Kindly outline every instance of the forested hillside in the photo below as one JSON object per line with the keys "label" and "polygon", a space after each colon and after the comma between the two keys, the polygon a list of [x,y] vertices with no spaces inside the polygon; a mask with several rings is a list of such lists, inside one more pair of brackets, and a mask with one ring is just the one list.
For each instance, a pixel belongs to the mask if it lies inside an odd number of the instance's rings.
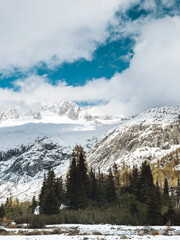
{"label": "forested hillside", "polygon": [[[33,199],[31,204],[22,205],[17,201],[15,202],[11,199],[7,199],[6,204],[1,206],[1,217],[5,216],[12,219],[19,223],[28,222],[34,226],[47,223],[102,223],[125,224],[140,225],[149,224],[153,225],[176,224],[180,224],[180,192],[179,179],[172,191],[169,181],[165,176],[162,184],[155,180],[151,167],[145,160],[139,169],[135,166],[131,170],[126,168],[120,169],[115,165],[105,174],[98,169],[89,169],[86,160],[85,152],[81,146],[76,146],[73,151],[69,170],[65,179],[56,177],[54,172],[50,167],[47,175],[45,175],[39,199]],[[36,216],[37,210],[38,205],[40,215]]]}

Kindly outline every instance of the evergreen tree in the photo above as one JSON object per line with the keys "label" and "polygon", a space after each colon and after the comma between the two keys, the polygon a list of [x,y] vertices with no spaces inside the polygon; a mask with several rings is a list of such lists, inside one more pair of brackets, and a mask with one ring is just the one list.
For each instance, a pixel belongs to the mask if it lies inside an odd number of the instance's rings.
{"label": "evergreen tree", "polygon": [[98,177],[97,181],[98,185],[98,193],[97,198],[98,204],[99,206],[103,206],[107,201],[106,194],[106,180],[103,173],[100,172],[100,167],[98,170]]}
{"label": "evergreen tree", "polygon": [[73,159],[71,164],[70,167],[67,178],[67,195],[69,199],[69,204],[70,208],[78,209],[81,208],[86,208],[88,205],[90,194],[90,185],[88,173],[86,160],[85,157],[85,153],[82,147],[77,145],[74,149],[72,155]]}
{"label": "evergreen tree", "polygon": [[176,220],[176,214],[173,207],[173,203],[172,200],[170,200],[169,205],[169,207],[167,213],[165,215],[165,222],[163,223],[168,224],[166,223],[170,222],[170,224],[174,224]]}
{"label": "evergreen tree", "polygon": [[5,209],[3,203],[0,207],[0,218],[4,218],[6,214],[5,213]]}
{"label": "evergreen tree", "polygon": [[169,200],[169,189],[168,182],[167,178],[165,178],[164,183],[164,196],[165,200]]}
{"label": "evergreen tree", "polygon": [[121,197],[120,196],[120,173],[119,173],[117,164],[115,163],[113,166],[114,181],[115,182],[116,194],[117,198]]}
{"label": "evergreen tree", "polygon": [[77,209],[78,207],[78,195],[77,191],[78,185],[78,172],[76,164],[76,160],[74,156],[71,162],[67,176],[66,187],[67,192],[67,196],[68,202],[67,203],[71,209]]}
{"label": "evergreen tree", "polygon": [[95,175],[95,173],[92,169],[91,167],[90,176],[90,199],[95,202],[98,202],[99,201],[98,196],[99,198],[98,185],[98,181]]}
{"label": "evergreen tree", "polygon": [[88,198],[90,193],[90,181],[89,181],[87,165],[85,158],[85,154],[82,147],[81,149],[80,147],[79,152],[79,156],[77,161],[77,165],[79,176],[79,183],[78,187],[81,195],[82,206],[86,207],[88,202]]}
{"label": "evergreen tree", "polygon": [[65,201],[65,192],[64,188],[63,181],[62,177],[55,179],[55,182],[54,189],[56,197],[57,197],[59,207],[62,203],[66,202]]}
{"label": "evergreen tree", "polygon": [[130,188],[130,193],[134,194],[137,199],[139,195],[139,176],[137,167],[133,166],[133,168],[132,172],[130,176],[130,185],[129,190]]}
{"label": "evergreen tree", "polygon": [[54,191],[54,186],[50,186],[52,187],[48,187],[45,197],[44,202],[45,207],[43,211],[43,214],[51,215],[54,214],[58,214],[59,212],[59,207],[57,198]]}
{"label": "evergreen tree", "polygon": [[116,190],[115,186],[114,177],[110,168],[109,173],[107,177],[106,183],[107,199],[107,200],[109,203],[114,202],[117,198],[116,194]]}
{"label": "evergreen tree", "polygon": [[139,190],[139,200],[146,203],[150,200],[152,195],[154,191],[155,186],[154,186],[153,182],[153,178],[151,169],[149,165],[148,165],[146,161],[142,163],[141,171],[140,175]]}
{"label": "evergreen tree", "polygon": [[158,189],[154,190],[151,194],[151,196],[148,201],[147,206],[148,204],[147,211],[147,224],[154,225],[161,225],[163,221],[162,215],[161,213],[161,209],[159,205],[159,200],[158,195],[160,194],[156,192],[157,190]]}
{"label": "evergreen tree", "polygon": [[46,181],[48,188],[49,188],[55,185],[55,174],[53,170],[49,167],[47,178],[47,181]]}
{"label": "evergreen tree", "polygon": [[158,181],[156,182],[155,191],[157,204],[159,208],[160,210],[162,206],[162,198],[160,189]]}
{"label": "evergreen tree", "polygon": [[48,214],[46,215],[57,214],[59,211],[59,207],[58,200],[55,193],[55,176],[54,171],[49,168],[47,177],[47,179],[45,175],[44,179],[43,186],[42,185],[40,196],[40,204],[39,202],[40,208],[40,214]]}
{"label": "evergreen tree", "polygon": [[45,210],[46,206],[45,207],[45,203],[44,199],[45,201],[45,196],[47,192],[47,184],[46,175],[44,175],[44,179],[40,194],[39,199],[40,213],[41,214],[43,214]]}

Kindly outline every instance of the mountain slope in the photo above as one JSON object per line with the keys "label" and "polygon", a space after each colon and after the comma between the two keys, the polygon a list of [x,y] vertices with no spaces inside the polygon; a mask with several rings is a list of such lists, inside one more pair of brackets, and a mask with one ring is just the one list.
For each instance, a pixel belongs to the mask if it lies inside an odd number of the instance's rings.
{"label": "mountain slope", "polygon": [[81,144],[85,149],[87,151],[106,133],[112,128],[120,124],[123,120],[119,119],[115,119],[104,116],[100,117],[91,116],[88,112],[90,108],[81,108],[76,104],[69,102],[65,103],[43,107],[41,106],[40,110],[37,114],[39,119],[32,117],[34,116],[32,112],[28,116],[29,109],[22,110],[17,107],[6,111],[1,115],[0,132],[0,177],[1,181],[0,192],[0,201],[4,201],[8,196],[17,197],[21,200],[31,200],[33,194],[38,195],[44,175],[50,166],[54,169],[57,176],[63,175],[67,172],[72,151],[76,144]]}
{"label": "mountain slope", "polygon": [[0,130],[0,176],[1,180],[0,193],[0,202],[3,202],[8,196],[18,197],[20,201],[31,199],[34,194],[37,196],[40,190],[43,177],[50,165],[58,176],[65,175],[67,171],[72,150],[76,144],[80,144],[85,148],[89,165],[97,169],[100,165],[101,171],[107,171],[115,162],[121,167],[124,163],[131,167],[135,164],[140,165],[144,160],[148,160],[153,163],[180,147],[180,107],[172,107],[156,108],[148,110],[129,120],[115,119],[104,116],[98,117],[90,114],[92,108],[81,108],[75,104],[69,102],[60,104],[49,106],[45,108],[41,106],[40,110],[37,113],[38,119],[34,118],[32,112],[28,118],[26,112],[18,109],[18,116],[11,114],[5,119],[1,119]]}
{"label": "mountain slope", "polygon": [[95,167],[100,166],[103,171],[107,171],[114,163],[122,167],[124,163],[128,166],[139,165],[145,160],[156,161],[165,155],[174,150],[180,146],[180,107],[165,107],[163,108],[154,108],[144,112],[140,114],[134,118],[128,121],[116,128],[112,130],[105,136],[92,148],[88,154],[88,161],[91,166],[95,168]]}

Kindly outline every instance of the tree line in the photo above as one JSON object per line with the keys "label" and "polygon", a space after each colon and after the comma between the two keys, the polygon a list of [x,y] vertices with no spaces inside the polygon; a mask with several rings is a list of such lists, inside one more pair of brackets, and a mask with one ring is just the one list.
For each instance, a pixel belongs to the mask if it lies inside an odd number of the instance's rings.
{"label": "tree line", "polygon": [[[151,168],[146,161],[142,163],[141,168],[134,167],[129,176],[129,180],[127,185],[121,185],[120,178],[120,172],[115,164],[106,174],[102,173],[99,168],[96,172],[95,169],[88,169],[85,153],[81,146],[76,146],[73,151],[71,163],[65,180],[56,177],[53,170],[49,168],[47,176],[45,176],[39,199],[40,213],[42,215],[60,214],[71,211],[75,212],[80,210],[86,212],[90,209],[97,212],[108,210],[108,214],[113,216],[114,222],[118,224],[149,224],[153,225],[160,224],[166,224],[168,221],[176,225],[179,218],[179,212],[174,209],[174,205],[173,196],[169,196],[169,189],[167,177],[164,180],[164,185],[163,189],[159,188],[158,180],[155,185],[151,169]],[[60,206],[66,206],[66,210],[60,210]],[[129,219],[129,223],[127,221],[122,219]],[[104,221],[108,222],[108,218]],[[112,217],[109,221],[112,222]]]}
{"label": "tree line", "polygon": [[85,158],[85,152],[81,146],[76,146],[72,154],[72,159],[66,179],[64,183],[62,177],[56,178],[53,170],[49,168],[48,174],[44,178],[44,180],[40,195],[40,202],[39,202],[41,214],[54,214],[59,212],[59,206],[62,204],[66,205],[70,209],[80,209],[87,208],[89,205],[98,206],[100,207],[106,203],[114,202],[117,198],[117,196],[113,173],[109,169],[109,174],[106,176],[99,171],[97,175],[92,168],[88,172],[88,167]]}

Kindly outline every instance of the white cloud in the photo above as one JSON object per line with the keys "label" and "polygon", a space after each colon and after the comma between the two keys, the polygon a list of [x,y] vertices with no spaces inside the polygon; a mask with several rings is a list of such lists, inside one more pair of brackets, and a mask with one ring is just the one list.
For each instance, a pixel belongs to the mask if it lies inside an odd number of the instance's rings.
{"label": "white cloud", "polygon": [[180,99],[179,88],[180,90],[180,80],[179,82],[180,70],[180,17],[174,16],[156,20],[148,19],[138,22],[134,26],[135,30],[128,26],[128,32],[138,33],[134,50],[134,55],[131,60],[129,68],[120,74],[118,73],[109,80],[104,78],[98,79],[94,79],[88,82],[83,86],[67,86],[65,82],[61,82],[56,86],[52,86],[45,77],[32,76],[24,80],[20,80],[15,83],[20,87],[20,92],[14,92],[8,89],[0,89],[0,105],[3,106],[11,104],[21,103],[28,104],[38,102],[44,103],[70,100],[81,102],[85,101],[93,103],[100,101],[105,103],[96,107],[97,113],[123,114],[133,114],[153,106],[173,105],[179,105]]}
{"label": "white cloud", "polygon": [[135,54],[133,59],[132,59],[130,67],[125,74],[126,78],[130,79],[135,89],[134,94],[138,102],[137,103],[138,107],[141,108],[149,107],[155,105],[178,105],[180,101],[180,96],[178,90],[180,87],[180,83],[179,79],[180,73],[180,28],[180,17],[166,17],[166,18],[153,21],[144,26],[143,25],[141,36],[135,47]]}
{"label": "white cloud", "polygon": [[[129,68],[122,73],[116,76],[119,80],[117,86],[117,91],[120,90],[119,95],[115,92],[113,100],[119,107],[121,112],[133,114],[148,108],[156,106],[177,106],[180,102],[180,96],[179,92],[180,86],[180,19],[179,15],[174,17],[166,17],[162,19],[144,21],[141,27],[138,22],[139,33],[134,50],[134,55],[130,63]],[[110,82],[114,82],[112,78]]]}
{"label": "white cloud", "polygon": [[[16,81],[16,87],[21,88],[17,93],[10,89],[0,89],[0,100],[1,110],[13,105],[26,105],[38,103],[55,103],[61,101],[68,101],[70,100],[80,102],[84,102],[95,103],[99,101],[109,103],[105,106],[96,106],[99,114],[107,112],[107,114],[113,114],[118,112],[117,109],[118,105],[117,102],[122,105],[121,101],[123,102],[127,102],[126,92],[129,91],[129,86],[126,81],[125,85],[122,78],[121,82],[121,77],[118,73],[110,80],[103,78],[99,79],[95,79],[86,83],[86,85],[73,87],[74,86],[67,86],[65,82],[60,82],[55,86],[51,85],[45,77],[35,76],[31,76],[23,80]],[[114,104],[111,103],[116,103],[116,107]]]}
{"label": "white cloud", "polygon": [[177,0],[169,0],[171,1],[167,0],[162,0],[162,4],[166,7],[170,7],[174,6],[174,5],[176,1]]}
{"label": "white cloud", "polygon": [[143,9],[148,10],[152,10],[156,9],[156,1],[154,0],[148,1],[150,0],[144,0],[144,3],[143,1],[140,7]]}
{"label": "white cloud", "polygon": [[108,36],[109,33],[107,29],[108,24],[113,24],[115,21],[114,15],[118,8],[125,9],[130,5],[136,1],[134,0],[32,0],[28,1],[22,0],[0,0],[0,71],[12,71],[13,67],[26,68],[33,66],[42,61],[47,63],[50,67],[61,63],[65,61],[72,62],[80,58],[91,59],[93,51],[95,50],[98,44],[104,42]]}

